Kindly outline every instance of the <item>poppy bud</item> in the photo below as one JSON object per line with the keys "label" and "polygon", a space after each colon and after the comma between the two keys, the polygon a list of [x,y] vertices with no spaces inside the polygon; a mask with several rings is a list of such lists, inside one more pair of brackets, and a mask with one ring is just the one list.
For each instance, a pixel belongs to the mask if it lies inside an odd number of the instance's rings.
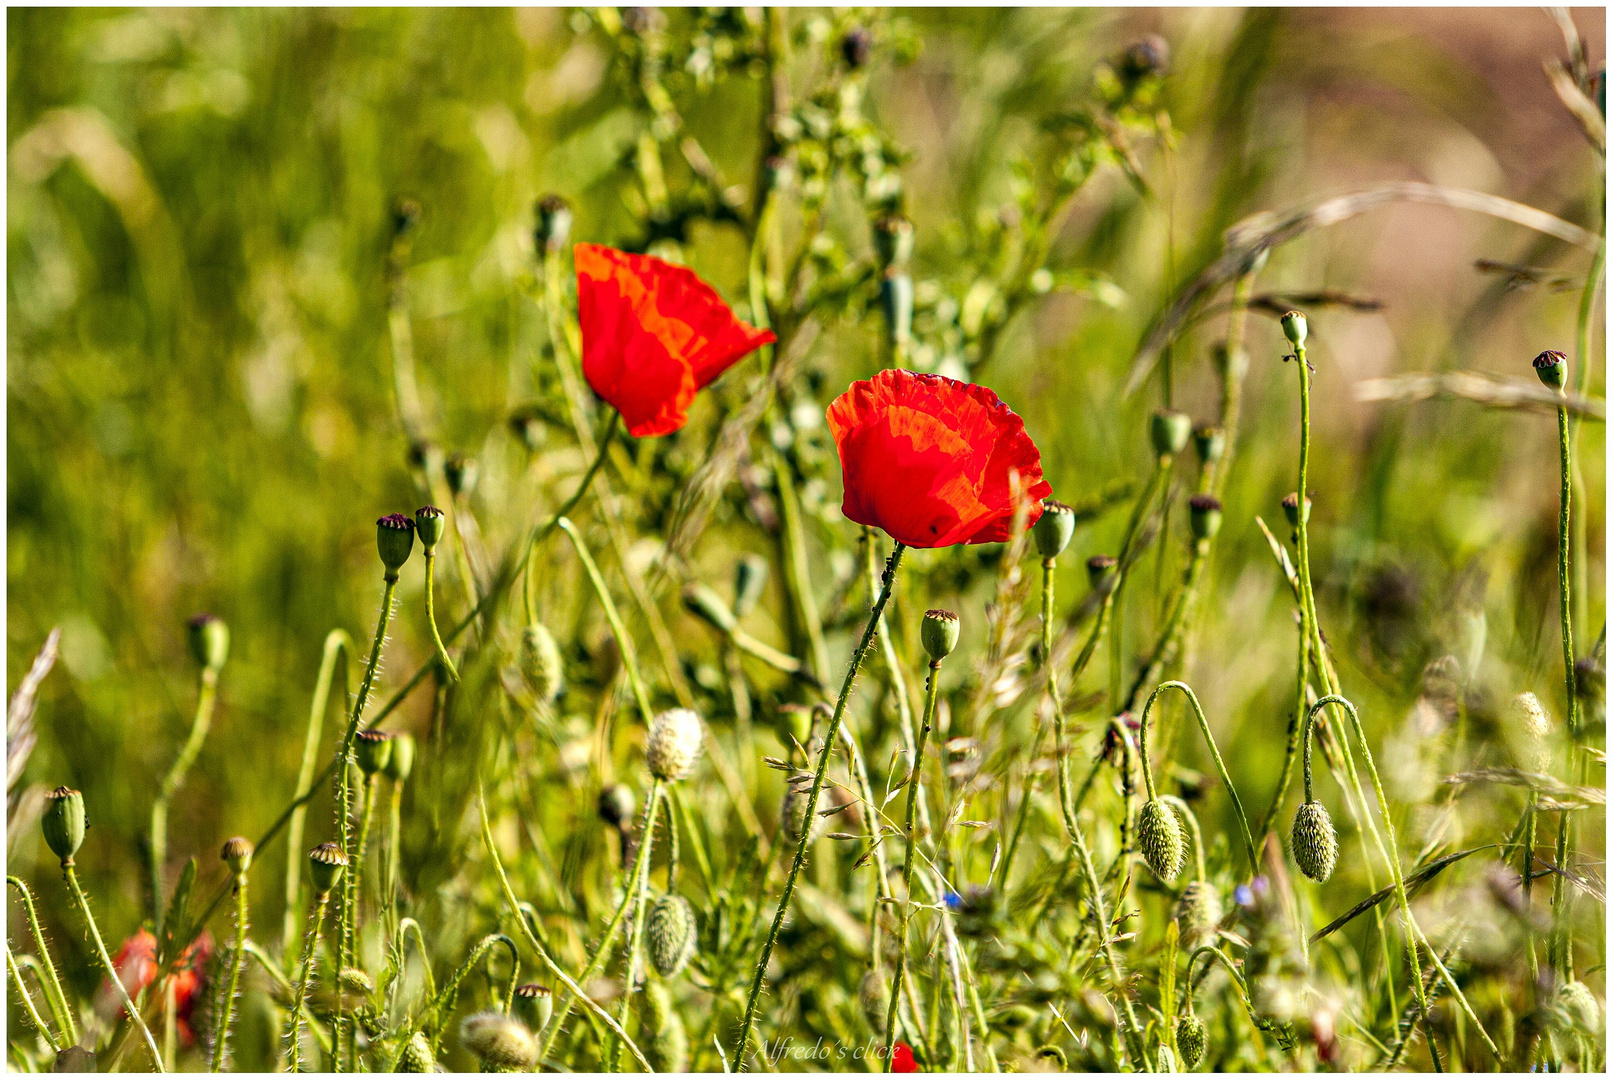
{"label": "poppy bud", "polygon": [[417,509],[415,516],[415,531],[424,551],[430,555],[443,536],[445,528],[445,516],[441,510],[430,504]]}
{"label": "poppy bud", "polygon": [[1150,426],[1150,436],[1154,451],[1160,456],[1177,454],[1185,448],[1191,436],[1192,430],[1192,422],[1190,417],[1184,413],[1170,411],[1160,411],[1153,414]]}
{"label": "poppy bud", "polygon": [[400,1073],[436,1073],[439,1069],[431,1050],[430,1042],[423,1033],[416,1032],[407,1043],[399,1060],[397,1068]]}
{"label": "poppy bud", "polygon": [[310,866],[310,879],[315,893],[321,896],[328,895],[341,879],[349,861],[339,844],[329,841],[315,847],[309,852]]}
{"label": "poppy bud", "polygon": [[1593,1038],[1601,1033],[1601,1009],[1592,991],[1578,980],[1565,982],[1553,996],[1552,1009],[1558,1022],[1564,1027],[1579,1034]]}
{"label": "poppy bud", "polygon": [[1510,717],[1521,738],[1523,745],[1522,764],[1533,771],[1544,772],[1550,768],[1552,726],[1549,716],[1537,696],[1530,692],[1522,692],[1514,699],[1509,708]]}
{"label": "poppy bud", "polygon": [[688,776],[701,753],[703,732],[699,715],[691,709],[675,708],[658,714],[651,720],[646,741],[646,760],[652,775],[663,781],[678,781]]}
{"label": "poppy bud", "polygon": [[1208,882],[1192,881],[1184,889],[1174,910],[1184,941],[1195,941],[1214,931],[1223,914],[1219,897],[1214,888]]}
{"label": "poppy bud", "polygon": [[227,865],[233,874],[238,877],[247,873],[254,855],[254,846],[250,840],[242,836],[236,836],[226,841],[221,850],[221,858]]}
{"label": "poppy bud", "polygon": [[[1290,493],[1282,498],[1281,503],[1285,517],[1292,528],[1297,529],[1300,523],[1300,506],[1298,493]],[[1312,506],[1312,500],[1307,496],[1304,501],[1304,520],[1308,523]]]}
{"label": "poppy bud", "polygon": [[793,784],[787,785],[781,804],[780,817],[781,829],[789,843],[799,843],[805,831],[810,830],[812,838],[816,838],[820,823],[816,815],[812,815],[812,820],[808,821],[807,806],[810,795],[811,783],[803,782],[799,785]]}
{"label": "poppy bud", "polygon": [[47,844],[65,867],[73,865],[73,857],[84,841],[86,818],[82,794],[76,790],[61,786],[48,794],[41,820],[42,830]]}
{"label": "poppy bud", "polygon": [[1532,362],[1537,376],[1544,385],[1558,392],[1564,391],[1567,380],[1567,356],[1560,351],[1548,350],[1538,355]]}
{"label": "poppy bud", "polygon": [[391,751],[383,768],[386,776],[395,782],[400,783],[407,781],[412,771],[416,747],[414,739],[405,732],[393,736],[391,743]]}
{"label": "poppy bud", "polygon": [[193,656],[202,667],[216,672],[222,668],[227,660],[230,639],[228,626],[214,614],[202,613],[191,618],[188,623],[188,641]]}
{"label": "poppy bud", "polygon": [[890,339],[895,345],[905,345],[911,336],[914,296],[914,287],[912,279],[908,274],[896,271],[892,268],[881,281],[880,297]]}
{"label": "poppy bud", "polygon": [[749,554],[740,559],[735,568],[733,613],[738,618],[743,618],[757,607],[766,588],[769,574],[769,563],[759,555]]}
{"label": "poppy bud", "polygon": [[687,900],[677,895],[666,895],[657,898],[651,905],[647,914],[645,928],[646,951],[651,965],[658,974],[665,978],[672,978],[678,974],[693,955],[697,944],[697,929],[694,911]]}
{"label": "poppy bud", "polygon": [[1226,443],[1225,433],[1219,426],[1207,425],[1196,428],[1193,433],[1193,439],[1196,451],[1202,464],[1207,465],[1218,463],[1224,455]]}
{"label": "poppy bud", "polygon": [[725,634],[732,633],[736,625],[736,619],[733,613],[713,589],[701,583],[692,583],[683,591],[683,601],[686,609]]}
{"label": "poppy bud", "polygon": [[1295,862],[1306,876],[1317,882],[1325,882],[1332,874],[1338,854],[1338,843],[1335,828],[1325,807],[1315,800],[1303,803],[1296,812],[1291,827],[1290,844]]}
{"label": "poppy bud", "polygon": [[1141,810],[1137,822],[1137,836],[1138,846],[1147,865],[1162,882],[1172,880],[1181,872],[1185,857],[1182,827],[1175,811],[1157,799],[1150,799]]}
{"label": "poppy bud", "polygon": [[1303,347],[1307,338],[1308,328],[1305,316],[1297,311],[1289,311],[1281,317],[1281,324],[1283,332],[1288,341],[1297,348]]}
{"label": "poppy bud", "polygon": [[910,221],[899,215],[888,215],[876,220],[873,231],[877,255],[883,267],[900,269],[905,268],[909,261],[914,247],[914,231]]}
{"label": "poppy bud", "polygon": [[541,1032],[550,1020],[553,1010],[553,996],[550,988],[536,983],[527,983],[516,987],[514,1005],[518,1017],[535,1033]]}
{"label": "poppy bud", "polygon": [[865,974],[860,984],[858,998],[865,1019],[875,1031],[882,1031],[887,1018],[889,997],[885,979],[877,969],[870,969]]}
{"label": "poppy bud", "polygon": [[856,27],[845,34],[840,44],[842,56],[848,68],[855,70],[865,67],[870,58],[873,46],[873,35],[866,27]]}
{"label": "poppy bud", "polygon": [[563,662],[558,645],[550,631],[542,623],[534,623],[524,628],[522,636],[521,661],[522,671],[533,693],[543,701],[551,703],[559,698],[564,688]]}
{"label": "poppy bud", "polygon": [[394,513],[377,520],[377,539],[378,551],[386,571],[386,576],[395,580],[398,571],[407,562],[414,543],[414,522],[404,515]]}
{"label": "poppy bud", "polygon": [[1091,587],[1096,590],[1105,585],[1112,576],[1119,562],[1114,556],[1100,554],[1089,557],[1086,564]]}
{"label": "poppy bud", "polygon": [[387,732],[371,729],[357,731],[354,738],[355,761],[366,777],[373,776],[385,769],[389,761],[392,749],[391,735]]}
{"label": "poppy bud", "polygon": [[445,477],[453,495],[469,495],[475,488],[479,474],[479,467],[476,459],[464,454],[456,454],[445,463]]}
{"label": "poppy bud", "polygon": [[1182,1055],[1182,1064],[1189,1070],[1195,1069],[1202,1060],[1207,1046],[1207,1028],[1203,1021],[1191,1012],[1179,1017],[1176,1026],[1176,1044]]}
{"label": "poppy bud", "polygon": [[961,627],[957,614],[942,609],[931,609],[925,612],[921,625],[921,638],[923,646],[934,665],[938,665],[957,645]]}
{"label": "poppy bud", "polygon": [[615,784],[601,790],[597,804],[598,813],[601,819],[610,826],[620,829],[630,826],[636,811],[636,798],[632,790],[624,784]]}
{"label": "poppy bud", "polygon": [[567,201],[558,194],[551,193],[539,200],[535,206],[536,218],[535,245],[538,251],[558,252],[563,249],[569,237],[573,219],[573,213]]}
{"label": "poppy bud", "polygon": [[340,970],[337,981],[339,988],[344,994],[359,997],[365,997],[374,992],[374,985],[368,974],[358,967],[345,967]]}
{"label": "poppy bud", "polygon": [[1068,545],[1073,535],[1075,516],[1072,507],[1050,498],[1043,500],[1043,512],[1032,528],[1033,538],[1042,557],[1048,560],[1055,559]]}
{"label": "poppy bud", "polygon": [[495,1071],[509,1070],[526,1071],[537,1061],[539,1047],[530,1030],[518,1020],[495,1011],[484,1011],[466,1018],[460,1026],[460,1040],[463,1046],[479,1059],[486,1068]]}
{"label": "poppy bud", "polygon": [[1190,526],[1193,536],[1198,540],[1208,540],[1214,537],[1220,528],[1222,517],[1222,505],[1219,499],[1210,494],[1198,494],[1189,498]]}

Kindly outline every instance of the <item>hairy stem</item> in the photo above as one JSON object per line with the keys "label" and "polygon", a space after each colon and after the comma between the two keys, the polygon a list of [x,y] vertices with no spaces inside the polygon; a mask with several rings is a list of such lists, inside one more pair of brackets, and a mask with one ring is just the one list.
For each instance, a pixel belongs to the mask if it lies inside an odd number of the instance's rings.
{"label": "hairy stem", "polygon": [[[301,969],[289,1022],[289,1034],[290,1072],[302,1072],[301,1041],[301,1032],[305,1007],[319,929],[327,910],[330,896],[329,892],[322,892],[316,898],[315,907],[308,917],[301,953]],[[333,1031],[333,1058],[339,1057],[340,1044]]]}
{"label": "hairy stem", "polygon": [[67,861],[63,867],[65,877],[75,901],[82,912],[100,961],[131,1020],[141,1033],[151,1054],[157,1072],[165,1071],[161,1053],[143,1016],[131,998],[108,952],[86,897],[77,878],[75,868]]}
{"label": "hairy stem", "polygon": [[64,1045],[76,1045],[79,1040],[79,1033],[44,938],[31,891],[23,880],[14,876],[7,876],[7,884],[18,891],[44,975],[42,980],[43,992],[48,1007],[64,1035]]}
{"label": "hairy stem", "polygon": [[236,874],[235,886],[237,901],[234,918],[234,939],[229,961],[229,978],[215,1022],[214,1046],[210,1066],[210,1072],[221,1072],[227,1051],[231,1020],[241,972],[245,957],[244,949],[248,926],[248,907],[247,874]]}
{"label": "hairy stem", "polygon": [[[894,1046],[895,1025],[908,957],[908,934],[913,905],[911,892],[917,843],[915,832],[916,816],[924,751],[934,718],[941,661],[930,661],[922,723],[917,736],[914,760],[907,780],[908,790],[904,831],[906,846],[902,877],[903,897],[898,934],[897,955],[885,1026],[885,1047]],[[893,1071],[894,1054],[886,1056],[885,1072]]]}
{"label": "hairy stem", "polygon": [[163,883],[163,871],[167,856],[167,824],[169,803],[182,785],[208,734],[216,700],[218,669],[208,665],[201,670],[197,703],[188,739],[162,782],[152,809],[150,832],[150,866],[153,901],[155,935],[161,939],[165,914],[165,891]]}
{"label": "hairy stem", "polygon": [[[294,799],[303,800],[311,793],[326,709],[338,654],[346,658],[348,673],[348,695],[351,691],[351,663],[354,652],[352,639],[344,629],[334,629],[327,635],[311,704],[303,754]],[[285,907],[282,941],[288,947],[295,935],[300,894],[302,864],[306,856],[303,850],[303,838],[307,810],[305,802],[297,801],[292,809],[287,830],[288,853],[285,880]],[[344,705],[344,714],[352,703],[348,700]]]}

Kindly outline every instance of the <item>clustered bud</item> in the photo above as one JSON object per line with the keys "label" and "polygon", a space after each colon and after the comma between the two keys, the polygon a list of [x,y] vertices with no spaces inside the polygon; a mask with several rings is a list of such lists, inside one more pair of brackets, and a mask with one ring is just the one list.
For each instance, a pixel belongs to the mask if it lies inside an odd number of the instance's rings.
{"label": "clustered bud", "polygon": [[678,781],[688,776],[701,753],[703,732],[699,715],[691,709],[675,708],[658,714],[651,720],[646,742],[646,760],[652,775],[663,781]]}
{"label": "clustered bud", "polygon": [[680,972],[694,954],[697,942],[697,926],[693,909],[687,900],[677,895],[664,895],[653,901],[647,913],[645,927],[646,951],[651,965],[662,978],[672,978]]}
{"label": "clustered bud", "polygon": [[1564,353],[1554,350],[1548,350],[1539,354],[1533,361],[1533,366],[1538,377],[1543,384],[1560,393],[1565,390],[1567,382],[1567,358]]}
{"label": "clustered bud", "polygon": [[1222,503],[1215,496],[1207,494],[1196,494],[1189,499],[1190,523],[1191,532],[1196,540],[1205,541],[1214,537],[1220,528],[1222,517]]}
{"label": "clustered bud", "polygon": [[462,1045],[480,1060],[485,1067],[494,1070],[527,1070],[536,1063],[539,1051],[538,1043],[526,1025],[515,1019],[495,1011],[483,1011],[466,1018],[460,1026],[460,1038]]}
{"label": "clustered bud", "polygon": [[357,732],[354,737],[354,756],[357,764],[366,777],[371,777],[385,769],[390,759],[392,748],[392,737],[389,733],[373,729],[366,729]]}
{"label": "clustered bud", "polygon": [[421,507],[416,511],[414,521],[416,534],[426,555],[430,555],[443,536],[445,528],[445,516],[441,510],[430,504]]}
{"label": "clustered bud", "polygon": [[202,667],[216,672],[223,667],[228,657],[230,638],[227,624],[213,614],[203,613],[191,618],[188,623],[188,641],[193,656]]}
{"label": "clustered bud", "polygon": [[514,1007],[520,1018],[532,1032],[539,1033],[544,1029],[552,1016],[553,1008],[553,996],[550,988],[536,983],[527,983],[517,987],[514,993]]}
{"label": "clustered bud", "polygon": [[250,866],[254,853],[254,846],[250,840],[242,836],[235,836],[226,841],[221,850],[221,858],[235,876],[239,877],[246,874]]}
{"label": "clustered bud", "polygon": [[1137,835],[1138,845],[1146,863],[1156,876],[1163,881],[1173,880],[1181,872],[1185,859],[1185,847],[1181,824],[1174,810],[1158,799],[1150,799],[1144,805],[1137,820]]}
{"label": "clustered bud", "polygon": [[1316,882],[1325,882],[1332,874],[1338,854],[1338,841],[1334,826],[1326,809],[1320,802],[1312,800],[1302,804],[1296,812],[1291,826],[1290,845],[1296,863],[1306,876]]}
{"label": "clustered bud", "polygon": [[1155,454],[1162,456],[1179,454],[1186,446],[1192,434],[1192,420],[1187,414],[1173,411],[1160,411],[1153,414],[1150,425],[1150,438]]}
{"label": "clustered bud", "polygon": [[1062,553],[1072,539],[1075,523],[1075,514],[1070,506],[1049,497],[1043,501],[1043,512],[1031,530],[1039,552],[1044,560],[1052,560]]}
{"label": "clustered bud", "polygon": [[933,666],[937,666],[957,645],[961,628],[958,616],[954,613],[943,609],[931,609],[925,612],[921,625],[921,642]]}
{"label": "clustered bud", "polygon": [[1178,1019],[1176,1027],[1176,1044],[1182,1055],[1182,1063],[1188,1071],[1196,1068],[1202,1060],[1207,1046],[1207,1028],[1203,1021],[1193,1013],[1189,1012]]}
{"label": "clustered bud", "polygon": [[60,860],[63,867],[72,867],[74,856],[83,843],[86,827],[86,818],[82,793],[62,785],[47,795],[41,823],[47,845]]}
{"label": "clustered bud", "polygon": [[377,540],[378,552],[386,571],[386,577],[395,580],[398,572],[408,559],[413,548],[415,527],[414,521],[405,515],[393,513],[377,520]]}
{"label": "clustered bud", "polygon": [[309,852],[310,866],[310,879],[315,893],[320,896],[328,895],[340,881],[349,863],[347,856],[337,842],[329,841],[315,847]]}

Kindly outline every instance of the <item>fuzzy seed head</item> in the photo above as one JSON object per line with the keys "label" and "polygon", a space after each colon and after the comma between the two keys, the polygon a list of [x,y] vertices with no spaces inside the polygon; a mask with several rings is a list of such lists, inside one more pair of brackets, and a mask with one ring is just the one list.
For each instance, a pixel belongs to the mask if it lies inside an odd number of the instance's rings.
{"label": "fuzzy seed head", "polygon": [[676,708],[661,713],[651,720],[646,742],[646,759],[652,775],[664,781],[675,781],[683,779],[689,775],[701,754],[703,733],[701,718],[692,709]]}
{"label": "fuzzy seed head", "polygon": [[65,868],[73,865],[73,858],[83,841],[87,824],[82,793],[62,785],[47,795],[41,821],[42,830],[47,844]]}
{"label": "fuzzy seed head", "polygon": [[1533,361],[1533,366],[1540,381],[1549,388],[1561,392],[1565,390],[1567,379],[1567,357],[1564,353],[1554,350],[1548,350],[1539,354]]}
{"label": "fuzzy seed head", "polygon": [[354,756],[357,764],[366,777],[373,776],[385,769],[389,761],[393,747],[390,733],[372,729],[366,729],[356,732],[354,738]]}
{"label": "fuzzy seed head", "polygon": [[1291,826],[1290,845],[1296,863],[1306,876],[1316,882],[1325,882],[1332,874],[1338,856],[1338,842],[1335,828],[1325,807],[1315,800],[1303,803],[1296,812]]}
{"label": "fuzzy seed head", "polygon": [[1176,1025],[1176,1044],[1182,1055],[1182,1062],[1187,1070],[1194,1070],[1203,1059],[1207,1044],[1207,1028],[1203,1021],[1191,1012],[1179,1018]]}
{"label": "fuzzy seed head", "polygon": [[1189,499],[1190,525],[1193,536],[1198,540],[1207,540],[1215,536],[1220,527],[1222,519],[1222,503],[1215,496],[1207,494],[1196,494]]}
{"label": "fuzzy seed head", "polygon": [[961,625],[955,613],[942,609],[931,609],[925,612],[921,625],[921,639],[926,652],[933,663],[939,663],[956,647],[960,633]]}
{"label": "fuzzy seed head", "polygon": [[248,838],[241,836],[235,836],[226,841],[221,850],[221,858],[228,866],[233,874],[237,876],[244,875],[249,869],[254,852],[254,846]]}
{"label": "fuzzy seed head", "polygon": [[694,911],[687,900],[677,895],[665,895],[655,899],[648,910],[645,927],[646,952],[655,971],[664,978],[672,978],[680,972],[694,954],[697,944],[697,927]]}
{"label": "fuzzy seed head", "polygon": [[1292,345],[1297,348],[1303,347],[1306,341],[1308,333],[1308,326],[1305,316],[1297,311],[1289,311],[1281,317],[1281,325],[1285,336]]}
{"label": "fuzzy seed head", "polygon": [[1223,912],[1219,896],[1213,886],[1203,881],[1192,881],[1185,887],[1177,904],[1175,912],[1184,941],[1195,941],[1206,938],[1213,933],[1222,918]]}
{"label": "fuzzy seed head", "polygon": [[384,767],[385,775],[395,782],[401,783],[407,781],[411,773],[416,749],[416,745],[412,736],[405,733],[393,735],[391,742],[391,751]]}
{"label": "fuzzy seed head", "polygon": [[423,1033],[416,1032],[405,1046],[397,1067],[400,1073],[434,1073],[440,1070],[432,1054],[430,1043]]}
{"label": "fuzzy seed head", "polygon": [[864,976],[859,987],[858,1001],[866,1021],[875,1032],[883,1032],[888,1013],[889,995],[885,979],[878,970],[870,969]]}
{"label": "fuzzy seed head", "polygon": [[1155,453],[1162,456],[1179,454],[1186,446],[1191,437],[1193,427],[1191,418],[1185,413],[1170,411],[1160,411],[1153,414],[1150,424],[1150,438]]}
{"label": "fuzzy seed head", "polygon": [[515,991],[514,1007],[519,1017],[533,1033],[539,1033],[544,1029],[552,1016],[553,1008],[553,996],[550,988],[536,983],[527,983],[517,987]]}
{"label": "fuzzy seed head", "polygon": [[1518,694],[1509,707],[1509,717],[1522,743],[1522,765],[1531,771],[1543,772],[1549,768],[1551,756],[1552,723],[1546,709],[1535,694],[1526,691]]}
{"label": "fuzzy seed head", "polygon": [[1144,804],[1137,821],[1137,836],[1138,846],[1147,865],[1161,881],[1171,881],[1180,874],[1185,860],[1185,846],[1180,821],[1175,811],[1158,799],[1153,799]]}
{"label": "fuzzy seed head", "polygon": [[1044,559],[1055,559],[1068,545],[1073,535],[1075,523],[1075,515],[1072,507],[1050,498],[1043,501],[1043,513],[1032,528],[1033,537],[1039,552]]}
{"label": "fuzzy seed head", "polygon": [[444,535],[446,520],[443,511],[433,505],[421,506],[416,512],[414,520],[416,534],[425,552],[431,554]]}
{"label": "fuzzy seed head", "polygon": [[230,636],[227,624],[215,615],[203,613],[192,617],[188,622],[188,642],[192,655],[202,667],[216,672],[224,666],[229,652]]}
{"label": "fuzzy seed head", "polygon": [[415,526],[413,520],[401,514],[393,513],[377,520],[377,546],[379,555],[388,575],[394,576],[408,560],[413,547]]}
{"label": "fuzzy seed head", "polygon": [[564,673],[563,662],[559,647],[551,632],[542,623],[533,623],[524,628],[522,636],[521,659],[522,672],[534,694],[541,700],[551,704],[559,698],[564,689]]}
{"label": "fuzzy seed head", "polygon": [[473,1054],[487,1067],[499,1070],[525,1070],[534,1065],[538,1057],[538,1045],[530,1030],[518,1020],[498,1012],[484,1011],[466,1018],[461,1024],[460,1039],[463,1046]]}
{"label": "fuzzy seed head", "polygon": [[1552,1003],[1553,1018],[1562,1027],[1588,1037],[1595,1038],[1601,1034],[1602,1021],[1601,1008],[1592,991],[1580,981],[1570,981],[1563,984],[1555,994]]}
{"label": "fuzzy seed head", "polygon": [[309,852],[310,866],[310,879],[315,893],[321,895],[328,894],[341,879],[349,863],[348,858],[339,844],[333,841],[328,841],[315,847]]}

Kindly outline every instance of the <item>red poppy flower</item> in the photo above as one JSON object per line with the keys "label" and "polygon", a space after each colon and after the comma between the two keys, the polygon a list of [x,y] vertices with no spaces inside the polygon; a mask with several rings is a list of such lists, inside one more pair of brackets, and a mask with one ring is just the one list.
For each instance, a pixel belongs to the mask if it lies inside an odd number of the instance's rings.
{"label": "red poppy flower", "polygon": [[914,1073],[920,1071],[912,1049],[907,1043],[899,1042],[893,1046],[891,1071],[895,1073]]}
{"label": "red poppy flower", "polygon": [[[167,982],[173,984],[178,1033],[186,1044],[193,1042],[193,1033],[189,1023],[191,1015],[203,998],[205,968],[212,951],[212,935],[205,930],[187,949]],[[135,998],[152,983],[157,971],[157,941],[149,930],[142,928],[124,942],[113,958],[113,966],[130,997]],[[110,1018],[121,1018],[125,1012],[108,979],[104,979],[97,998],[100,1013]]]}
{"label": "red poppy flower", "polygon": [[879,528],[907,546],[928,548],[1009,540],[1014,510],[1009,474],[1017,470],[1021,498],[1031,501],[1026,524],[1034,523],[1042,513],[1041,500],[1052,492],[1043,477],[1039,452],[1018,417],[987,388],[934,375],[889,368],[867,381],[856,382],[830,405],[826,416],[842,462],[844,486],[843,514],[853,522]]}
{"label": "red poppy flower", "polygon": [[683,426],[689,406],[697,392],[748,353],[776,339],[771,331],[755,328],[737,318],[718,294],[688,269],[651,256],[634,255],[598,245],[578,244],[574,250],[578,287],[584,376],[599,396],[618,409],[634,438],[668,434]]}

